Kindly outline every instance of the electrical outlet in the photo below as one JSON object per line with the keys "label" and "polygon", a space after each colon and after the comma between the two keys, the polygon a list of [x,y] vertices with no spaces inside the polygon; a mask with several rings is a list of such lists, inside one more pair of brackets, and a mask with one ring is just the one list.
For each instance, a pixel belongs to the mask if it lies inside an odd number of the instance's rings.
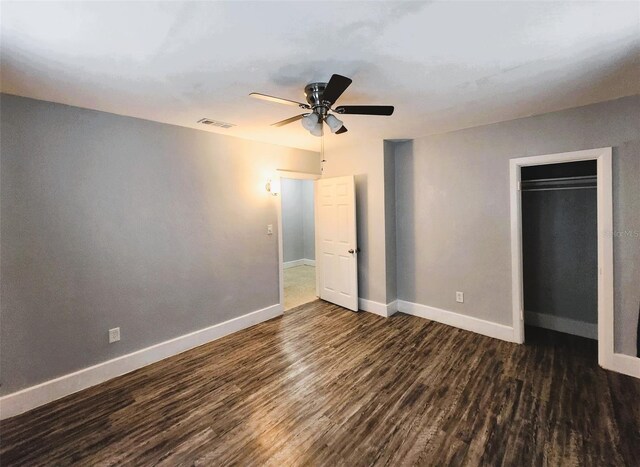
{"label": "electrical outlet", "polygon": [[456,302],[461,303],[465,302],[464,301],[464,296],[463,292],[457,291],[456,294]]}
{"label": "electrical outlet", "polygon": [[109,329],[109,343],[113,343],[119,341],[120,341],[120,329],[118,326],[117,328]]}
{"label": "electrical outlet", "polygon": [[268,235],[272,235],[273,233],[273,226],[274,225],[271,224],[267,225],[267,233]]}

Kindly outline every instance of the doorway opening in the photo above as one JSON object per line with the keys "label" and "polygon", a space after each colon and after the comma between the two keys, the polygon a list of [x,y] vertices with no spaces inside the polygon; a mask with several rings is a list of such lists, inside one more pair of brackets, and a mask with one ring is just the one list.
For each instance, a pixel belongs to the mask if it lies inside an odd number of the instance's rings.
{"label": "doorway opening", "polygon": [[511,200],[513,315],[514,341],[524,343],[525,323],[537,326],[532,330],[543,328],[597,340],[598,363],[605,368],[611,368],[613,356],[613,268],[611,147],[589,150],[511,159]]}
{"label": "doorway opening", "polygon": [[582,161],[521,167],[523,281],[525,325],[538,327],[597,340],[597,295],[598,291],[597,224],[597,164],[595,160]]}
{"label": "doorway opening", "polygon": [[314,180],[305,179],[281,178],[281,205],[284,306],[285,311],[289,310],[317,299],[316,282],[315,239]]}
{"label": "doorway opening", "polygon": [[[521,167],[522,240],[524,318],[525,332],[528,339],[545,339],[555,343],[570,341],[572,345],[597,355],[597,347],[594,343],[579,339],[569,339],[567,334],[597,341],[598,275],[597,238],[597,162],[592,160]],[[541,332],[539,328],[556,332]]]}

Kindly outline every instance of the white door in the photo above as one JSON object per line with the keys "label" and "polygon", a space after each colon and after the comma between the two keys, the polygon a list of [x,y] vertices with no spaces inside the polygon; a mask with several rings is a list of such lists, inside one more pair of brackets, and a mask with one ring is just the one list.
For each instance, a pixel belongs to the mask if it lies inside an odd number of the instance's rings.
{"label": "white door", "polygon": [[316,260],[319,295],[321,299],[334,303],[354,311],[358,311],[357,260],[356,214],[354,176],[345,176],[343,177],[323,178],[315,182],[316,213]]}

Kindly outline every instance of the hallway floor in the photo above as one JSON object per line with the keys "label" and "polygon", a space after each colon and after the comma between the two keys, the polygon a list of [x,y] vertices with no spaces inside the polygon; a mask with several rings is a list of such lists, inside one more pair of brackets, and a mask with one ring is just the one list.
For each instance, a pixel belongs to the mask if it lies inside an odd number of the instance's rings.
{"label": "hallway floor", "polygon": [[315,284],[316,278],[314,266],[304,265],[284,269],[284,301],[285,311],[314,300],[316,299],[316,288]]}

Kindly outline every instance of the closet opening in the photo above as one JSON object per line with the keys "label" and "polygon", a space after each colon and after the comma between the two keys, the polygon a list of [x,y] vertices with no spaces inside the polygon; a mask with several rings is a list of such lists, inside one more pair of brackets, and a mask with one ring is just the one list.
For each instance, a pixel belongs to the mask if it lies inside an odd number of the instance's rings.
{"label": "closet opening", "polygon": [[553,345],[562,340],[580,344],[566,347],[580,352],[587,348],[597,349],[598,364],[607,369],[619,368],[628,373],[627,364],[614,350],[613,226],[612,148],[606,147],[577,151],[510,159],[511,234],[513,342],[525,343],[525,322],[527,341],[541,337]]}
{"label": "closet opening", "polygon": [[531,330],[530,326],[538,327],[595,340],[598,338],[598,238],[597,207],[597,162],[593,160],[522,167],[521,173],[523,289],[525,334]]}

